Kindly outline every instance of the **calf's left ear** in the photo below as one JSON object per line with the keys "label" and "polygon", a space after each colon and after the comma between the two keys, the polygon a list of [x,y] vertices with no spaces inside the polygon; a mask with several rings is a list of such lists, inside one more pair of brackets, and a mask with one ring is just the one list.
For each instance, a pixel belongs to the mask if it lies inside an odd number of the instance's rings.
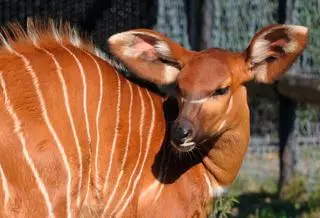
{"label": "calf's left ear", "polygon": [[256,33],[245,53],[247,63],[251,77],[253,77],[259,82],[266,83],[270,83],[281,76],[292,64],[303,51],[307,44],[308,40],[308,30],[305,26],[287,25],[271,25],[264,28],[260,31]]}
{"label": "calf's left ear", "polygon": [[108,40],[108,44],[110,52],[123,62],[137,77],[150,82],[159,86],[174,83],[183,65],[193,54],[193,52],[189,51],[160,33],[155,31],[144,29],[137,29],[112,35]]}

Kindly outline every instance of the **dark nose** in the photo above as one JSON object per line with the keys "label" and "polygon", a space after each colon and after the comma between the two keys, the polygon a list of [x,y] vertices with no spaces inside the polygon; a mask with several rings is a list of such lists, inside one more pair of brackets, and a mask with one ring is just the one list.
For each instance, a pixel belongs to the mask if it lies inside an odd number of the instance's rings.
{"label": "dark nose", "polygon": [[186,139],[192,136],[192,130],[191,126],[187,125],[182,125],[176,124],[171,127],[171,139],[174,143],[178,145],[183,143],[187,140]]}

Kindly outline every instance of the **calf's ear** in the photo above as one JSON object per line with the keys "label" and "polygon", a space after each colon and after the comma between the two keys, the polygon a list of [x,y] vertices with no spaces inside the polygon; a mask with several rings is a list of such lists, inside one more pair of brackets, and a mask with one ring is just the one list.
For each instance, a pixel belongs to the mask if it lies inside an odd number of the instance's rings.
{"label": "calf's ear", "polygon": [[163,85],[167,85],[175,82],[178,75],[185,62],[192,56],[193,52],[189,51],[158,32],[145,29],[137,29],[112,35],[108,40],[108,45],[111,53],[123,62],[136,76],[159,86]]}
{"label": "calf's ear", "polygon": [[276,79],[283,75],[284,73],[292,64],[303,51],[307,44],[308,40],[308,30],[305,26],[287,25],[270,25],[255,34],[249,46],[245,52],[247,65],[252,78],[255,78],[257,82],[268,83],[272,83]]}

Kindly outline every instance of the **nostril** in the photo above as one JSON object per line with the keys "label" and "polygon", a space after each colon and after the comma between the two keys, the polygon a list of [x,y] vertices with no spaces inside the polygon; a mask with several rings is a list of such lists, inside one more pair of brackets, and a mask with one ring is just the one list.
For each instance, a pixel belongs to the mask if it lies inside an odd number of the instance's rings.
{"label": "nostril", "polygon": [[178,130],[179,134],[180,134],[180,138],[185,138],[189,136],[191,131],[192,130],[185,128],[181,128],[181,126]]}
{"label": "nostril", "polygon": [[179,144],[185,142],[188,137],[192,135],[192,130],[189,128],[184,127],[180,126],[176,126],[171,129],[171,138],[175,143]]}

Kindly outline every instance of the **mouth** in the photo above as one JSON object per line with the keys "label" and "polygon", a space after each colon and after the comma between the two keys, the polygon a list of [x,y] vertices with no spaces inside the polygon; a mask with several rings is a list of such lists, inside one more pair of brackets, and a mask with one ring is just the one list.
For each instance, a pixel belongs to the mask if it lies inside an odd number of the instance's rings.
{"label": "mouth", "polygon": [[196,144],[197,143],[193,142],[191,138],[190,139],[186,139],[186,141],[185,142],[178,145],[171,140],[170,142],[173,147],[180,152],[187,152],[191,151],[195,148]]}

